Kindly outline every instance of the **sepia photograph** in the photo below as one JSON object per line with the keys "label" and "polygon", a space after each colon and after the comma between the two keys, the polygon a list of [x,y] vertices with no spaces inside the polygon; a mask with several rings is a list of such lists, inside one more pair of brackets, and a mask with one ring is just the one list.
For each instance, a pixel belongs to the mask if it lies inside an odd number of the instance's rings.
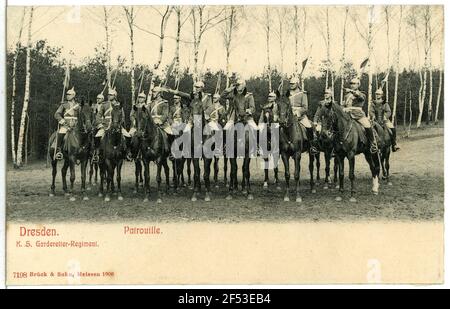
{"label": "sepia photograph", "polygon": [[[77,284],[268,284],[443,283],[444,277],[444,5],[207,5],[126,5],[88,6],[6,6],[5,118],[6,128],[6,279],[8,285]],[[135,264],[124,266],[131,257]]]}

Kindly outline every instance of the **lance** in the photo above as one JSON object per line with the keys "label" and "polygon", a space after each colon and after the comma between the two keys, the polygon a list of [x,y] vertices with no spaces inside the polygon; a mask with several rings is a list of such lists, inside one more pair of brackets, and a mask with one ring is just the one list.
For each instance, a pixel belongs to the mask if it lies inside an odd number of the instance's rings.
{"label": "lance", "polygon": [[[70,60],[67,65],[66,70],[63,85],[63,90],[62,95],[61,104],[64,103],[64,97],[67,86],[68,87],[70,80]],[[57,147],[58,143],[58,136],[60,128],[60,125],[58,121],[58,126],[56,134],[55,141],[56,145],[54,149],[54,154],[53,158],[57,157],[56,156]]]}
{"label": "lance", "polygon": [[176,58],[174,58],[171,64],[168,68],[166,74],[166,76],[164,82],[164,87],[166,87],[169,79],[174,67],[176,60]]}
{"label": "lance", "polygon": [[117,69],[116,68],[115,73],[113,81],[111,87],[112,88],[114,89],[115,82],[117,75],[117,74],[119,70],[122,66],[124,63],[125,59],[120,59],[120,55],[118,58],[118,62]]}

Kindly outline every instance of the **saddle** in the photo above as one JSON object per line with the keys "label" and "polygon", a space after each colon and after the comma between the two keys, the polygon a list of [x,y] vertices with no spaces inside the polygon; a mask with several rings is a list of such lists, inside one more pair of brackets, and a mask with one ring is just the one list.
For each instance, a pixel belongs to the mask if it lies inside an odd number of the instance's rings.
{"label": "saddle", "polygon": [[306,128],[302,123],[299,123],[300,130],[302,138],[304,141],[308,140],[308,138]]}
{"label": "saddle", "polygon": [[367,144],[368,142],[368,140],[365,132],[365,128],[356,120],[352,119],[352,125],[355,126],[356,130],[357,130],[359,139],[363,144]]}

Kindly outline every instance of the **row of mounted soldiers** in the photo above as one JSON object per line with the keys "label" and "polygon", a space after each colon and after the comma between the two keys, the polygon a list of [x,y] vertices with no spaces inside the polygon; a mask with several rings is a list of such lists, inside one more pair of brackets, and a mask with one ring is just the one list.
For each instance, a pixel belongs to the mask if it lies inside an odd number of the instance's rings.
{"label": "row of mounted soldiers", "polygon": [[[230,87],[224,90],[222,94],[216,93],[212,95],[204,92],[204,83],[200,81],[195,82],[192,93],[188,93],[163,87],[154,86],[149,97],[144,92],[138,94],[137,101],[130,114],[131,126],[130,130],[126,130],[123,122],[122,133],[124,137],[132,138],[136,133],[136,110],[144,107],[150,114],[154,122],[167,136],[165,147],[170,148],[170,142],[175,137],[172,128],[174,124],[186,123],[188,128],[192,127],[194,116],[199,115],[203,116],[208,126],[213,130],[217,130],[220,126],[225,130],[235,122],[245,123],[254,129],[259,129],[254,119],[256,111],[254,97],[247,89],[245,80],[239,80]],[[369,110],[368,118],[363,109],[367,97],[360,89],[360,78],[353,78],[346,92],[343,104],[346,112],[363,126],[371,146],[371,151],[376,153],[377,147],[371,121],[375,121],[389,129],[392,139],[392,151],[396,152],[399,148],[396,143],[396,129],[390,120],[391,110],[388,103],[384,102],[382,89],[378,89],[375,94],[375,99]],[[320,131],[322,120],[326,118],[332,111],[331,107],[333,102],[331,89],[325,89],[324,97],[315,113],[313,121],[308,118],[308,101],[306,93],[301,89],[298,77],[292,77],[289,81],[289,89],[285,94],[291,104],[292,110],[300,123],[306,130],[308,140],[312,141],[311,152],[317,152],[316,146],[317,138],[316,131]],[[112,107],[119,106],[116,89],[109,88],[106,101],[102,93],[97,96],[97,101],[92,107],[95,114],[95,135],[93,161],[98,161],[98,153],[100,141],[110,124]],[[57,141],[56,159],[61,160],[63,157],[61,149],[65,133],[76,125],[80,106],[75,99],[76,94],[73,87],[66,92],[66,99],[59,107],[55,113],[55,117],[59,125]],[[267,101],[262,107],[259,123],[261,123],[264,115],[268,113],[276,123],[278,116],[277,99],[279,95],[274,92],[270,92]],[[169,105],[169,101],[162,97],[165,92],[173,94],[173,104]],[[130,151],[126,157],[130,160],[135,158]]]}

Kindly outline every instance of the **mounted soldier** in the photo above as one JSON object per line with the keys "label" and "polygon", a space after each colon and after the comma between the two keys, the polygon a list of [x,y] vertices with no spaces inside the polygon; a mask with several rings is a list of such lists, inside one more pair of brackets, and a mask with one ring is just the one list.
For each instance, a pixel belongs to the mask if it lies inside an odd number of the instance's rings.
{"label": "mounted soldier", "polygon": [[[111,114],[114,107],[121,106],[121,103],[116,100],[117,93],[115,89],[110,88],[108,92],[108,99],[101,104],[96,115],[96,123],[98,131],[95,136],[94,145],[95,148],[94,153],[94,158],[98,161],[99,149],[101,140],[105,134],[105,130],[109,128],[111,124]],[[123,108],[122,109],[122,135],[125,137],[130,137],[129,133],[124,129],[124,120],[125,118]]]}
{"label": "mounted soldier", "polygon": [[62,144],[65,139],[66,133],[75,128],[77,124],[80,108],[80,104],[75,101],[75,97],[76,93],[73,87],[66,92],[66,101],[61,104],[57,110],[54,115],[55,119],[57,120],[59,125],[59,129],[57,135],[56,151],[55,160],[63,160],[62,148]]}
{"label": "mounted soldier", "polygon": [[349,113],[351,117],[359,122],[364,128],[368,139],[370,143],[370,149],[372,153],[376,153],[378,151],[373,130],[370,122],[363,109],[364,103],[365,105],[366,96],[363,92],[359,90],[360,84],[360,78],[353,78],[350,84],[350,88],[346,88],[346,93],[343,104],[345,112]]}
{"label": "mounted soldier", "polygon": [[392,140],[392,151],[395,152],[400,149],[396,142],[396,129],[393,124],[389,119],[392,113],[389,104],[386,102],[384,102],[383,95],[384,94],[382,89],[378,89],[375,93],[375,99],[371,105],[369,113],[369,116],[372,121],[376,121],[382,127],[386,126],[389,130],[391,134]]}
{"label": "mounted soldier", "polygon": [[220,94],[217,93],[213,95],[213,100],[211,105],[206,108],[205,113],[205,118],[207,122],[208,127],[209,126],[211,130],[219,130],[225,126],[227,119],[227,112],[224,106],[221,104],[220,99]]}
{"label": "mounted soldier", "polygon": [[230,126],[234,123],[239,122],[246,124],[257,131],[258,127],[253,119],[253,115],[256,111],[254,99],[253,94],[247,91],[246,82],[240,78],[234,85],[228,88],[222,93],[221,98],[229,100],[228,117],[229,119],[227,124],[224,129],[226,130]]}
{"label": "mounted soldier", "polygon": [[97,114],[100,107],[104,101],[104,97],[102,93],[101,93],[97,95],[96,100],[96,104],[95,102],[92,106],[92,110],[95,116]]}
{"label": "mounted soldier", "polygon": [[316,144],[317,142],[312,124],[307,115],[308,111],[308,99],[305,92],[300,89],[298,77],[295,76],[290,79],[290,88],[287,92],[286,95],[289,99],[293,114],[296,116],[300,123],[306,130],[307,137],[310,142],[310,152],[314,154],[317,153]]}
{"label": "mounted soldier", "polygon": [[270,92],[268,96],[268,101],[262,107],[262,109],[260,117],[258,122],[260,130],[261,128],[261,124],[265,123],[264,119],[266,119],[268,124],[269,123],[276,122],[278,121],[278,105],[276,101],[277,96],[275,92]]}
{"label": "mounted soldier", "polygon": [[170,143],[169,139],[173,139],[173,132],[169,122],[169,105],[168,101],[163,98],[162,95],[163,88],[156,86],[151,90],[152,94],[151,101],[147,105],[147,109],[152,118],[154,122],[161,130],[165,136],[165,147],[167,151],[170,151]]}
{"label": "mounted soldier", "polygon": [[333,101],[332,96],[332,92],[329,88],[325,90],[324,95],[324,100],[320,101],[318,107],[314,116],[313,123],[316,130],[316,134],[321,133],[322,123],[324,119],[328,119],[329,115],[332,113],[332,109],[331,109]]}
{"label": "mounted soldier", "polygon": [[146,96],[144,92],[140,92],[138,96],[137,100],[130,112],[130,118],[131,126],[129,132],[129,134],[133,137],[135,136],[137,127],[136,116],[137,112],[142,110],[142,109],[146,104],[145,100]]}

